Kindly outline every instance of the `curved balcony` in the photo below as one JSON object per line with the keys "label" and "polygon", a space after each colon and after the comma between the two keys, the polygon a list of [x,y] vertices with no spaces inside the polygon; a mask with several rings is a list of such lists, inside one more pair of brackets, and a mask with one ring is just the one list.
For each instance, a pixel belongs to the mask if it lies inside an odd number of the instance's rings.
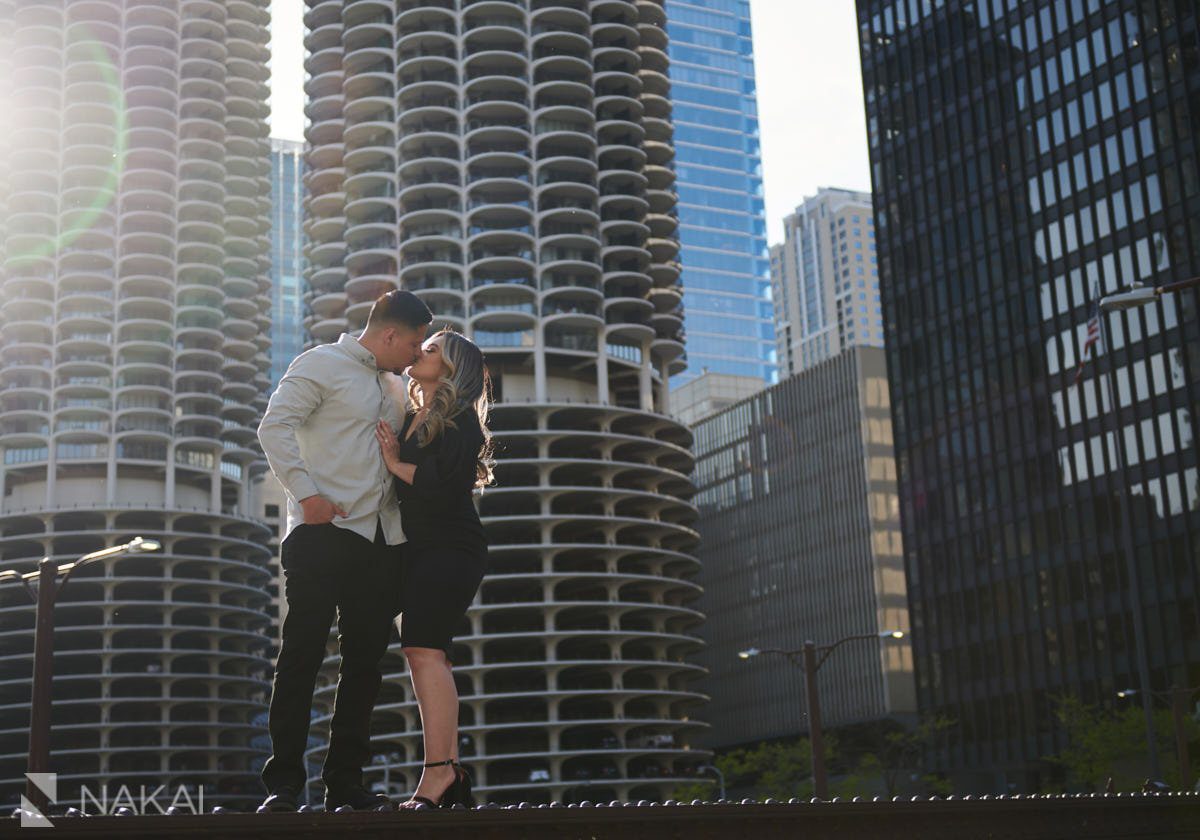
{"label": "curved balcony", "polygon": [[548,56],[567,56],[587,61],[591,53],[592,46],[588,32],[590,22],[584,19],[582,10],[548,7],[534,12],[531,28],[532,36],[530,43],[531,51],[535,60]]}
{"label": "curved balcony", "polygon": [[437,3],[422,3],[406,9],[398,6],[395,22],[395,30],[397,34],[396,47],[400,52],[411,51],[419,51],[428,45],[443,45],[453,49],[458,29],[454,9],[449,5],[439,8]]}
{"label": "curved balcony", "polygon": [[519,113],[529,105],[529,90],[524,81],[516,77],[497,75],[491,75],[468,80],[464,85],[462,98],[468,120],[478,119],[483,106],[492,106],[492,110],[502,110],[506,107],[511,112]]}

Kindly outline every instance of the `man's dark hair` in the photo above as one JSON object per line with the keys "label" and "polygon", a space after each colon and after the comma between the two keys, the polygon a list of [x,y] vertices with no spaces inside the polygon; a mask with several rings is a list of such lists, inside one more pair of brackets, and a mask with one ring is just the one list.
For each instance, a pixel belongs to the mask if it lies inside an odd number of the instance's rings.
{"label": "man's dark hair", "polygon": [[392,325],[402,324],[413,329],[432,323],[433,315],[424,302],[410,291],[397,289],[380,295],[374,302],[368,316],[366,327],[372,329]]}

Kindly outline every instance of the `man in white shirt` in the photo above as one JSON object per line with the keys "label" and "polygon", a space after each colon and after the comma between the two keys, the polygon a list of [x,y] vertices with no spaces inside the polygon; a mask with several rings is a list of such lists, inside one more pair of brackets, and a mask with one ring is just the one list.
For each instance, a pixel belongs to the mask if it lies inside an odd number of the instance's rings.
{"label": "man in white shirt", "polygon": [[362,770],[370,755],[369,723],[381,681],[379,665],[390,640],[399,580],[400,546],[405,540],[394,485],[375,439],[375,428],[381,418],[398,431],[407,397],[401,373],[417,359],[433,314],[413,293],[396,289],[376,299],[360,336],[342,333],[337,341],[308,349],[293,360],[270,399],[257,433],[268,463],[287,493],[287,522],[280,552],[287,606],[268,717],[273,753],[262,769],[262,780],[270,793],[258,811],[296,811],[306,783],[305,758],[315,680],[325,654],[330,625],[336,613],[341,660],[327,755],[322,770],[327,812],[345,806],[355,809],[391,809],[388,797],[370,793],[362,784]]}

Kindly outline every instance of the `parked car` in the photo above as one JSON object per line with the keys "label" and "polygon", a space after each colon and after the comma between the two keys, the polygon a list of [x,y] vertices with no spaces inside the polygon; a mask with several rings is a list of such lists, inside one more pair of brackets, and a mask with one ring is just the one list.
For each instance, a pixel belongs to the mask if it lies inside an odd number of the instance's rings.
{"label": "parked car", "polygon": [[675,745],[675,739],[673,734],[648,734],[640,737],[633,742],[634,746],[653,748],[657,748],[670,747]]}

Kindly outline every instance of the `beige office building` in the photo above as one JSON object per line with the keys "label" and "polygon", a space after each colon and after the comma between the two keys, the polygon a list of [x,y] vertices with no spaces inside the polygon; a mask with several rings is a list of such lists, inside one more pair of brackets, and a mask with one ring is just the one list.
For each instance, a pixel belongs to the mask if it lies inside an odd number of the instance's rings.
{"label": "beige office building", "polygon": [[834,356],[850,346],[883,346],[883,317],[880,303],[871,194],[832,188],[821,188],[784,219],[785,241],[770,248],[772,288],[775,309],[777,352],[781,378],[800,372]]}
{"label": "beige office building", "polygon": [[671,395],[671,411],[683,424],[693,427],[700,421],[738,402],[763,390],[767,385],[761,377],[719,373],[705,370],[701,375],[674,389]]}
{"label": "beige office building", "polygon": [[[737,653],[752,647],[798,649],[808,639],[824,646],[848,636],[910,630],[884,350],[857,346],[707,418],[695,425],[703,594],[699,604],[707,619],[701,632],[707,644],[699,659],[710,672],[700,684],[710,698],[705,747],[727,747],[808,733],[803,670],[784,659],[765,655],[742,660]],[[912,723],[916,710],[911,644],[907,637],[897,640],[873,638],[843,644],[819,670],[823,722],[830,729],[886,719]]]}

